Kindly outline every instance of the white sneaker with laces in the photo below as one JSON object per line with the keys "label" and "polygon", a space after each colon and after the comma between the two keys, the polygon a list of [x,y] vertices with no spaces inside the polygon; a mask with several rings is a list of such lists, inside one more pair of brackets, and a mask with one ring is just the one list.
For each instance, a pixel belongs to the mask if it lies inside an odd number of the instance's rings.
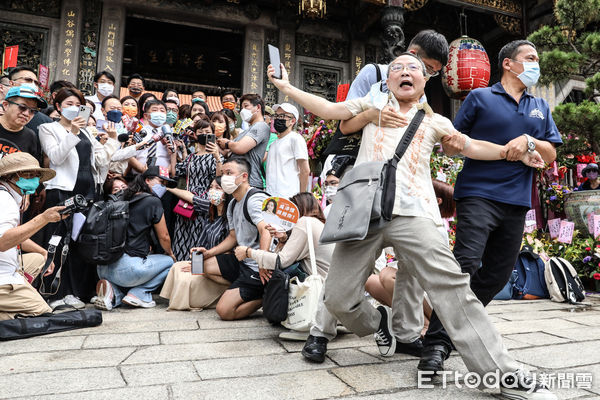
{"label": "white sneaker with laces", "polygon": [[85,307],[85,303],[84,303],[78,298],[72,295],[68,295],[63,298],[64,304],[68,305],[77,309],[84,309]]}
{"label": "white sneaker with laces", "polygon": [[122,300],[122,302],[131,306],[145,308],[151,308],[156,306],[156,305],[155,301],[145,302],[136,297],[132,295],[128,294]]}
{"label": "white sneaker with laces", "polygon": [[515,400],[557,400],[557,396],[552,393],[545,385],[535,380],[528,371],[518,370],[513,375],[507,376],[501,384],[501,393],[504,398]]}
{"label": "white sneaker with laces", "polygon": [[390,307],[381,305],[376,308],[381,314],[381,318],[378,331],[374,335],[380,354],[385,357],[390,357],[395,354],[396,342],[395,336],[392,333],[392,311]]}
{"label": "white sneaker with laces", "polygon": [[108,311],[112,310],[113,306],[114,298],[114,292],[112,286],[108,280],[102,279],[98,281],[96,289],[97,293],[94,302],[94,306],[98,309]]}

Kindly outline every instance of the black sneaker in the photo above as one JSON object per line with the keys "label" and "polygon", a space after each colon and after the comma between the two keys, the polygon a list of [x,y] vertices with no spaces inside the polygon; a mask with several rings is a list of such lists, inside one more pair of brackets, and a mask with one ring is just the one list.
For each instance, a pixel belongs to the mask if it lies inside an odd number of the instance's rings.
{"label": "black sneaker", "polygon": [[395,354],[396,346],[396,339],[392,332],[392,312],[390,308],[386,306],[381,305],[376,308],[381,314],[381,318],[378,331],[374,335],[380,354],[385,357],[390,357]]}
{"label": "black sneaker", "polygon": [[396,344],[395,353],[401,353],[410,355],[418,357],[421,357],[423,346],[422,340],[419,338],[413,342],[409,343],[405,343],[401,342],[396,338]]}
{"label": "black sneaker", "polygon": [[444,362],[448,357],[449,352],[447,348],[443,345],[432,345],[423,348],[420,361],[417,367],[418,370],[438,372],[444,370]]}
{"label": "black sneaker", "polygon": [[314,362],[319,363],[323,363],[325,359],[325,355],[327,351],[327,347],[328,339],[324,337],[318,337],[309,335],[302,350],[302,355],[307,359]]}
{"label": "black sneaker", "polygon": [[524,371],[518,370],[513,374],[505,376],[501,384],[501,393],[504,398],[515,400],[557,400],[557,398],[546,386],[541,383],[536,381],[530,374]]}

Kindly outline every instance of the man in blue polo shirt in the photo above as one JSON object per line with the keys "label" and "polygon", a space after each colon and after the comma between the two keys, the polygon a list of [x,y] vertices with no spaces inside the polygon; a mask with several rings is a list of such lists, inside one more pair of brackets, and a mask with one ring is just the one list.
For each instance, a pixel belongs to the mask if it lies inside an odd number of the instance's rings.
{"label": "man in blue polo shirt", "polygon": [[[535,169],[511,161],[519,159],[527,152],[537,150],[548,164],[556,158],[555,146],[562,144],[561,138],[546,100],[530,95],[526,89],[536,84],[539,77],[538,55],[534,45],[527,40],[517,40],[505,45],[499,53],[499,67],[502,72],[501,81],[488,88],[476,89],[467,96],[454,121],[455,129],[474,139],[482,139],[504,146],[505,161],[480,161],[467,158],[456,182],[454,194],[457,204],[457,228],[454,255],[463,271],[471,275],[471,288],[483,305],[487,305],[508,281],[520,249],[526,212],[531,208],[531,191]],[[424,340],[424,349],[418,369],[436,371],[443,370],[443,363],[450,353],[452,344],[435,312]]]}

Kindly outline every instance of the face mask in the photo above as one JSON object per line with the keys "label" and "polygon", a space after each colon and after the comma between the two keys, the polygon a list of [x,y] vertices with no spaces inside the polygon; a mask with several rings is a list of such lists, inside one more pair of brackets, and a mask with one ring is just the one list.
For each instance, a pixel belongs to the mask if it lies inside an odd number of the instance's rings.
{"label": "face mask", "polygon": [[164,125],[166,121],[166,113],[160,112],[152,112],[150,115],[150,121],[153,125],[160,126]]}
{"label": "face mask", "polygon": [[101,83],[99,84],[98,85],[98,93],[99,93],[103,96],[108,96],[112,94],[114,90],[114,86],[112,84],[108,83]]}
{"label": "face mask", "polygon": [[241,184],[236,184],[235,181],[238,177],[230,175],[223,175],[221,178],[221,187],[223,188],[224,192],[228,194],[232,194],[240,185]]}
{"label": "face mask", "polygon": [[206,134],[198,134],[197,137],[197,143],[204,146],[206,145],[206,138],[207,138]]}
{"label": "face mask", "polygon": [[34,194],[39,185],[40,177],[28,178],[19,177],[19,178],[15,183],[15,185],[19,187],[22,194],[25,195],[29,195]]}
{"label": "face mask", "polygon": [[233,102],[224,102],[223,105],[223,107],[230,110],[234,110],[235,108],[235,103]]}
{"label": "face mask", "polygon": [[281,133],[285,132],[288,128],[286,120],[280,119],[275,119],[273,123],[273,126],[275,130],[279,133]]}
{"label": "face mask", "polygon": [[208,196],[210,201],[213,205],[218,206],[222,201],[224,192],[220,190],[216,189],[210,189],[208,193]]}
{"label": "face mask", "polygon": [[31,89],[31,90],[35,92],[39,92],[39,90],[38,86],[32,83],[24,83],[19,86],[22,86],[27,87]]}
{"label": "face mask", "polygon": [[122,108],[123,110],[123,114],[130,116],[128,117],[133,117],[137,116],[138,111],[137,107],[131,106],[123,106]]}
{"label": "face mask", "polygon": [[328,200],[333,200],[337,192],[337,186],[327,186],[326,188],[325,186],[324,193],[325,195]]}
{"label": "face mask", "polygon": [[226,123],[213,122],[213,124],[215,128],[215,135],[218,136],[222,136],[225,130]]}
{"label": "face mask", "polygon": [[65,118],[70,121],[74,119],[78,115],[79,111],[79,106],[71,106],[62,109],[61,114]]}
{"label": "face mask", "polygon": [[162,198],[166,191],[166,186],[162,184],[155,184],[151,189],[157,197]]}
{"label": "face mask", "polygon": [[133,87],[128,89],[131,94],[138,96],[137,95],[141,94],[143,90],[141,88]]}
{"label": "face mask", "polygon": [[595,180],[598,176],[598,171],[594,172],[591,171],[587,173],[586,176],[589,180]]}
{"label": "face mask", "polygon": [[168,111],[166,115],[166,123],[170,125],[171,125],[175,124],[178,118],[178,114],[173,111]]}
{"label": "face mask", "polygon": [[253,112],[247,109],[242,109],[240,112],[240,117],[241,117],[243,121],[248,122],[251,120],[255,112]]}
{"label": "face mask", "polygon": [[233,132],[235,129],[235,123],[231,122],[233,123],[229,123],[228,126],[230,132]]}
{"label": "face mask", "polygon": [[107,120],[111,122],[116,123],[120,122],[122,118],[122,112],[118,110],[112,110],[107,112]]}
{"label": "face mask", "polygon": [[523,66],[524,70],[521,74],[516,75],[526,87],[530,87],[535,85],[537,83],[540,76],[540,68],[538,62],[521,62]]}

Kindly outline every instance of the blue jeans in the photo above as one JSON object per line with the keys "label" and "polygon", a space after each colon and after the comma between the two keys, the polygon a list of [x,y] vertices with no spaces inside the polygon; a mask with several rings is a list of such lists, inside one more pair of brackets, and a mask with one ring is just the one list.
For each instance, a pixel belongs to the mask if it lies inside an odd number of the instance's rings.
{"label": "blue jeans", "polygon": [[170,269],[174,262],[171,257],[164,255],[149,255],[145,258],[137,257],[132,257],[124,253],[121,258],[112,264],[106,265],[97,265],[98,278],[107,280],[112,284],[115,296],[115,301],[114,306],[120,305],[125,292],[132,295],[145,302],[153,301],[151,293],[155,290],[163,283],[167,276]]}

